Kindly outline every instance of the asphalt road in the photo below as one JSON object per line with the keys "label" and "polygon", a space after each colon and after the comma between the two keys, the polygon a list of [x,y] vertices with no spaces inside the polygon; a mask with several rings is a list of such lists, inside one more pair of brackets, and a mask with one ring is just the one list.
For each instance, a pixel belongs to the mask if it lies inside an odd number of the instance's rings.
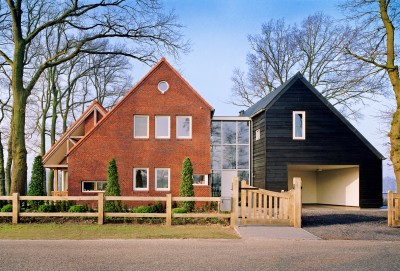
{"label": "asphalt road", "polygon": [[297,240],[239,239],[241,240],[112,240],[76,241],[0,241],[0,270],[149,270],[253,270],[398,270],[400,265],[400,242],[380,241],[351,241]]}

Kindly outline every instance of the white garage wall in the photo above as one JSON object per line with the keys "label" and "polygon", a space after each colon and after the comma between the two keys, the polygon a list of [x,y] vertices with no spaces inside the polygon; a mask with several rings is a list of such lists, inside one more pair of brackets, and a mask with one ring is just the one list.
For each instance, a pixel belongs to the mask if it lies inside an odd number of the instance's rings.
{"label": "white garage wall", "polygon": [[300,177],[302,181],[302,203],[317,203],[317,175],[315,171],[303,171],[289,170],[288,175],[288,184],[289,190],[293,188],[293,178],[296,177]]}
{"label": "white garage wall", "polygon": [[338,169],[322,171],[316,173],[317,179],[317,202],[321,204],[343,205],[350,206],[359,206],[359,169],[357,166],[356,168]]}

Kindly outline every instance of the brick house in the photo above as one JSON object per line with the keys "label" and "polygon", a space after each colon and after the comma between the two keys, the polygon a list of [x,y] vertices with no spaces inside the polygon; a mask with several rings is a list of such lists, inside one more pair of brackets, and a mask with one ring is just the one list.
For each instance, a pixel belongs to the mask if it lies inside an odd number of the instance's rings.
{"label": "brick house", "polygon": [[108,163],[114,157],[117,163],[122,196],[162,196],[169,193],[176,197],[179,193],[181,167],[185,157],[190,157],[194,170],[193,182],[196,196],[221,196],[221,210],[229,211],[233,176],[238,176],[256,187],[277,191],[291,189],[293,177],[302,177],[302,187],[303,203],[355,206],[360,207],[380,207],[382,202],[382,156],[299,72],[284,84],[238,116],[214,116],[214,110],[180,75],[163,57],[108,113],[98,102],[93,102],[50,149],[43,158],[44,166],[55,171],[53,195],[91,195],[105,188]]}
{"label": "brick house", "polygon": [[99,103],[94,102],[82,115],[62,136],[43,157],[44,167],[55,170],[54,194],[69,195],[90,195],[104,189],[106,181],[108,163],[114,157],[117,162],[121,195],[152,196],[164,195],[168,193],[179,195],[181,164],[186,156],[193,161],[195,196],[209,196],[211,192],[207,177],[210,173],[210,125],[213,112],[213,108],[185,81],[175,69],[163,58],[108,112]]}

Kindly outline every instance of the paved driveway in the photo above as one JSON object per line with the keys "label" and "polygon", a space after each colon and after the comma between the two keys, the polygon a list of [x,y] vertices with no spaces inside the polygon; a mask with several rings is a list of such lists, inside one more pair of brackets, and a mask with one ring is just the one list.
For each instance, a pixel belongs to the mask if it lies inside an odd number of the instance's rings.
{"label": "paved driveway", "polygon": [[0,270],[7,270],[227,270],[231,271],[238,270],[383,270],[397,270],[400,265],[400,242],[374,241],[335,241],[313,240],[283,240],[257,239],[252,238],[237,240],[110,240],[88,241],[0,241]]}

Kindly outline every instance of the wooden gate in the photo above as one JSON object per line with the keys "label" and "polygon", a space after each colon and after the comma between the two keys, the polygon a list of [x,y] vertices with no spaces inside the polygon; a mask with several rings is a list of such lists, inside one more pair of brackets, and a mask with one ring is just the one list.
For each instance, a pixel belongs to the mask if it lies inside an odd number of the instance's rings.
{"label": "wooden gate", "polygon": [[[276,225],[287,225],[297,227],[301,227],[301,178],[294,178],[294,185],[292,190],[285,192],[277,192],[261,189],[248,185],[246,181],[241,181],[240,192],[240,203],[237,212],[239,213],[240,208],[240,224]],[[239,189],[237,186],[237,194],[239,194]]]}

